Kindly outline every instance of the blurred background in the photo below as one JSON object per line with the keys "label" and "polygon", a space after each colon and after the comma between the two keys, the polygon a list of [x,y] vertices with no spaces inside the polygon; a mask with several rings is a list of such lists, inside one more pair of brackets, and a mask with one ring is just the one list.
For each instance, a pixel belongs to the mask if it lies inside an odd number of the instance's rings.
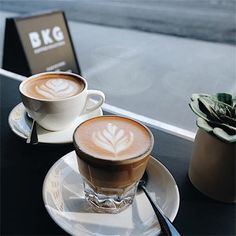
{"label": "blurred background", "polygon": [[107,95],[106,104],[116,107],[192,132],[196,131],[195,117],[188,106],[192,93],[205,93],[214,94],[218,92],[226,92],[236,95],[236,0],[76,0],[59,0],[55,1],[49,0],[0,0],[0,64],[2,59],[5,22],[5,18],[26,14],[30,14],[40,11],[56,9],[63,10],[66,14],[74,45],[83,76],[88,80],[90,89],[100,89]]}

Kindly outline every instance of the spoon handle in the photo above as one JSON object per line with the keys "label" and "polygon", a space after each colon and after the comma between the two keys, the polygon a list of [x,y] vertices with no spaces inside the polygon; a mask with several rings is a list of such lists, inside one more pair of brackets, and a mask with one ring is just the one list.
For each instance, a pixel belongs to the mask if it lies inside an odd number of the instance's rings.
{"label": "spoon handle", "polygon": [[35,145],[36,144],[38,144],[38,138],[37,131],[36,122],[34,119],[32,122],[31,130],[29,135],[26,141],[27,143]]}
{"label": "spoon handle", "polygon": [[145,186],[141,186],[141,187],[146,195],[152,206],[158,219],[161,229],[163,234],[169,236],[180,236],[179,232],[176,229],[167,217],[163,214],[161,208],[160,210],[159,206],[154,203],[147,190]]}

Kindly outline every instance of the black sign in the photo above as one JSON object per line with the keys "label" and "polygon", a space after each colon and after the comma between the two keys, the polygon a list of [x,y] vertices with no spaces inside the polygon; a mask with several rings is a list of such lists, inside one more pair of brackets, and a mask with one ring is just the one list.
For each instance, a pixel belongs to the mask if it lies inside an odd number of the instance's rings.
{"label": "black sign", "polygon": [[54,11],[41,14],[6,19],[5,36],[4,42],[3,63],[2,68],[22,75],[29,76],[40,72],[51,71],[70,71],[77,74],[81,74],[68,27],[64,12],[60,11]]}

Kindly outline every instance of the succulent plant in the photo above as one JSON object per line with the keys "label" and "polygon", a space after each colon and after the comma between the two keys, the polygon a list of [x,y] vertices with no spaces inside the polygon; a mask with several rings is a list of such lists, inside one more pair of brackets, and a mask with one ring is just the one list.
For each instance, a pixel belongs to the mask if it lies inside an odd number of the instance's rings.
{"label": "succulent plant", "polygon": [[191,98],[190,106],[194,113],[198,116],[197,121],[197,126],[203,129],[207,132],[212,134],[221,140],[228,143],[232,143],[236,142],[236,95],[234,98],[232,95],[225,93],[219,93],[214,96],[206,94],[193,94]]}

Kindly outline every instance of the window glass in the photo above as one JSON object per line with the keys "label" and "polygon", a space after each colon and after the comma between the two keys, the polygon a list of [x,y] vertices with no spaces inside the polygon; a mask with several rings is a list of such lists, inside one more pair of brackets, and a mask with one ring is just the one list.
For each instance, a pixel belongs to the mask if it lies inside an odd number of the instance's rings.
{"label": "window glass", "polygon": [[235,11],[235,0],[161,0],[157,1],[113,0],[94,1],[88,0],[71,1],[67,0],[61,1],[44,1],[40,0],[16,1],[0,1],[1,15],[1,36],[4,32],[4,19],[10,16],[50,9],[60,9],[65,11],[76,51],[83,75],[89,82],[89,87],[93,89],[101,89],[106,95],[106,103],[147,117],[191,131],[196,131],[195,118],[188,105],[192,93],[205,93],[214,94],[218,92],[224,92],[236,94],[236,56],[235,44],[236,40]]}

